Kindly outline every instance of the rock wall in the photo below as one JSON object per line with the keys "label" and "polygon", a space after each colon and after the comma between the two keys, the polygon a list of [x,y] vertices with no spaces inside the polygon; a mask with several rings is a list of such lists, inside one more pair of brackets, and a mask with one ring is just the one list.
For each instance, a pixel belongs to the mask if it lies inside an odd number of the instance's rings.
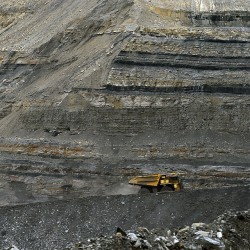
{"label": "rock wall", "polygon": [[[15,3],[15,12],[25,12],[23,18],[6,26],[0,38],[1,53],[0,98],[0,131],[2,152],[15,153],[20,152],[24,155],[55,156],[53,152],[57,152],[57,157],[102,159],[111,164],[128,160],[140,161],[163,160],[199,161],[220,164],[247,164],[249,160],[249,123],[250,119],[249,100],[250,87],[249,60],[250,56],[249,1],[185,1],[130,1],[94,2],[75,0],[73,5],[56,0],[49,3],[43,1]],[[0,6],[3,12],[11,13],[10,2],[4,1]],[[76,153],[73,141],[91,146],[85,151],[84,146]],[[45,21],[40,23],[41,15]],[[52,150],[51,145],[59,149]],[[16,36],[22,34],[21,38]]]}
{"label": "rock wall", "polygon": [[[186,160],[191,159],[233,163],[245,163],[249,161],[248,155],[249,147],[248,143],[249,133],[249,118],[243,124],[242,120],[248,118],[250,100],[247,94],[241,96],[233,94],[225,96],[221,94],[185,93],[165,93],[140,94],[132,92],[128,94],[121,93],[83,92],[75,94],[69,94],[64,104],[64,109],[60,107],[56,108],[44,107],[39,110],[31,107],[19,117],[27,130],[38,130],[42,127],[47,131],[47,135],[52,134],[54,128],[58,133],[58,138],[61,134],[79,138],[87,138],[92,146],[87,151],[82,148],[88,156],[100,155],[105,158],[105,146],[117,148],[117,152],[107,156],[111,159],[122,157],[126,159],[169,159],[173,158]],[[81,108],[72,110],[66,108],[77,104],[82,103]],[[104,139],[98,142],[100,136]]]}

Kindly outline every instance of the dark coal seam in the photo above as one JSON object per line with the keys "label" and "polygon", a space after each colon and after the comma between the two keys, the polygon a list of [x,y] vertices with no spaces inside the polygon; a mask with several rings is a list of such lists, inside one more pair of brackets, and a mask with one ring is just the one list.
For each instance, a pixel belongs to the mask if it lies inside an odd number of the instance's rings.
{"label": "dark coal seam", "polygon": [[205,39],[200,41],[215,43],[250,43],[249,41],[245,41],[233,40],[227,40],[213,39]]}
{"label": "dark coal seam", "polygon": [[[176,42],[177,41],[185,43],[186,42],[196,42],[198,41],[204,43],[226,43],[228,44],[233,43],[233,44],[237,43],[241,44],[242,43],[250,43],[250,41],[248,40],[241,40],[233,39],[225,40],[216,38],[204,37],[199,37],[199,35],[197,35],[194,37],[187,37],[182,39],[178,39],[178,40],[170,38],[166,35],[161,35],[154,38],[158,38],[162,40],[164,37],[164,40],[170,41],[170,42],[172,41]],[[142,37],[143,37],[150,34],[142,34],[141,32]],[[225,28],[227,27],[222,27]],[[242,27],[241,25],[240,27]],[[242,39],[244,39],[243,37]],[[152,38],[152,35],[151,36]]]}
{"label": "dark coal seam", "polygon": [[124,56],[132,54],[137,55],[137,54],[141,56],[161,56],[177,57],[190,58],[215,59],[234,59],[232,60],[239,59],[249,59],[250,61],[250,56],[241,57],[223,56],[224,57],[216,56],[206,56],[196,55],[178,54],[164,53],[160,52],[154,53],[139,51],[134,52],[126,51],[121,51],[118,56],[119,58],[120,54],[122,56]]}
{"label": "dark coal seam", "polygon": [[234,69],[235,71],[242,70],[246,70],[250,69],[250,63],[249,66],[231,66],[217,65],[219,66],[211,65],[194,65],[194,63],[192,61],[193,64],[178,63],[177,61],[171,62],[147,62],[136,62],[132,60],[125,60],[127,61],[117,59],[113,62],[117,64],[129,65],[148,66],[154,66],[161,67],[170,66],[168,67],[183,68],[199,69],[208,70],[213,70],[230,69]]}
{"label": "dark coal seam", "polygon": [[239,94],[250,95],[250,85],[249,87],[233,86],[210,86],[206,85],[198,86],[178,87],[155,87],[145,86],[147,87],[141,86],[116,86],[108,84],[104,86],[106,87],[106,89],[110,91],[133,91],[152,92],[156,92],[173,93],[177,92],[194,93],[198,92],[203,93],[222,93]]}

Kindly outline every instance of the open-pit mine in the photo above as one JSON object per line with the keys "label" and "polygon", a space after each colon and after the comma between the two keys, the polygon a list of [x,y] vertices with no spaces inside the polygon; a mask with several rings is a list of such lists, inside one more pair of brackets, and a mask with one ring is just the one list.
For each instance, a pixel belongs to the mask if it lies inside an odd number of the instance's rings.
{"label": "open-pit mine", "polygon": [[[100,249],[105,250],[140,249],[167,250],[194,249],[250,250],[250,189],[250,0],[67,0],[1,0],[0,5],[0,249],[24,250],[45,249]],[[182,181],[184,188],[179,192],[163,192],[142,195],[138,193],[140,187],[127,184],[132,177],[150,174],[172,174],[177,175]]]}

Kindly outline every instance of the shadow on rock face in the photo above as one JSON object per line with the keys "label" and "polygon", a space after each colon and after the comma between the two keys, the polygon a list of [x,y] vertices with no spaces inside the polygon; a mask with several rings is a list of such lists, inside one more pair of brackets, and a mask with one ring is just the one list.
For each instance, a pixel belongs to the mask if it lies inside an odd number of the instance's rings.
{"label": "shadow on rock face", "polygon": [[34,200],[34,198],[32,194],[28,189],[27,191],[27,185],[25,183],[16,181],[18,182],[12,181],[14,182],[10,182],[10,188],[14,191],[15,195],[18,200],[18,202],[22,203],[23,202],[27,202],[29,200]]}

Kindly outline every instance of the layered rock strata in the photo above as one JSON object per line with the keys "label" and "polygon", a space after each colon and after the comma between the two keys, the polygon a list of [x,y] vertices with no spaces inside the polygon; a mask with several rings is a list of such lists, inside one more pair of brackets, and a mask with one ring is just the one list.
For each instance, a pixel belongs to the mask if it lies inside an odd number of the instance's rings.
{"label": "layered rock strata", "polygon": [[[249,160],[249,134],[250,109],[249,62],[250,56],[249,1],[188,1],[121,1],[83,1],[75,0],[73,5],[54,0],[49,3],[37,0],[33,5],[28,1],[18,3],[14,1],[12,9],[5,0],[0,6],[3,13],[23,13],[15,17],[15,21],[8,23],[9,17],[5,18],[1,25],[0,44],[1,48],[0,103],[0,123],[1,151],[8,154],[16,153],[42,157],[55,157],[82,159],[102,159],[106,164],[123,163],[127,161],[135,161],[149,162],[156,159],[162,162],[175,161],[209,162],[219,164],[247,164]],[[76,153],[74,144],[83,146]]]}

